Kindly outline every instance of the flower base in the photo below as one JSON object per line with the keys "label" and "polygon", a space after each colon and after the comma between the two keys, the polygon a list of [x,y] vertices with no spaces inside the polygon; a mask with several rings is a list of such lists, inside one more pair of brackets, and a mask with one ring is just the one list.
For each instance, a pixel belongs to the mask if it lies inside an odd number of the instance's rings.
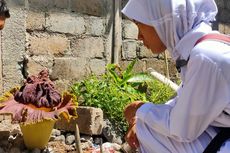
{"label": "flower base", "polygon": [[44,149],[47,144],[48,144],[51,133],[55,122],[54,120],[44,120],[44,121],[33,124],[28,124],[26,125],[20,124],[21,132],[22,130],[24,142],[27,148],[30,149],[38,148],[40,149]]}

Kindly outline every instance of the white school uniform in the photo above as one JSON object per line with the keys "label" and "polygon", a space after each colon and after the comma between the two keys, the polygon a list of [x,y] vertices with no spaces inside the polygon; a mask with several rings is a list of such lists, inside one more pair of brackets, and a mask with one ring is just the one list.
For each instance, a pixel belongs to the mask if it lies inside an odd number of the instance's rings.
{"label": "white school uniform", "polygon": [[[221,42],[213,41],[204,41],[196,46],[192,51],[190,55],[190,59],[187,66],[182,68],[183,84],[181,88],[178,92],[178,96],[171,100],[167,103],[162,105],[155,105],[151,103],[144,104],[137,112],[137,135],[141,145],[140,144],[141,153],[202,153],[211,140],[216,134],[217,131],[211,126],[220,127],[230,127],[230,101],[230,46]],[[219,152],[220,153],[230,152],[230,141],[224,144]]]}
{"label": "white school uniform", "polygon": [[[162,40],[171,54],[174,60],[178,58],[189,60],[187,66],[182,67],[181,72],[182,84],[177,96],[165,104],[159,105],[155,105],[151,103],[147,103],[140,107],[136,113],[137,119],[137,136],[140,143],[140,152],[145,153],[202,153],[209,143],[217,133],[218,130],[214,127],[230,127],[230,98],[230,45],[222,42],[210,40],[203,41],[194,47],[197,40],[206,34],[218,32],[213,32],[209,23],[210,21],[214,20],[217,10],[214,0],[130,0],[122,12],[130,18],[154,27]],[[218,153],[230,153],[230,140],[224,143]]]}

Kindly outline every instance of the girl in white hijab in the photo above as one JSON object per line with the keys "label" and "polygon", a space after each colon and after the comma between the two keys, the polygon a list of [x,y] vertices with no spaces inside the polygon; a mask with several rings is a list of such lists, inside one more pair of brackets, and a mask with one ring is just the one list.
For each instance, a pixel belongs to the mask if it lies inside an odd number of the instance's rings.
{"label": "girl in white hijab", "polygon": [[[144,44],[155,53],[159,53],[167,48],[174,60],[181,59],[189,62],[181,68],[181,73],[182,83],[180,88],[176,97],[165,104],[157,105],[150,103],[134,102],[127,106],[124,112],[126,118],[130,125],[130,128],[127,134],[127,142],[133,147],[137,148],[143,153],[202,153],[217,133],[218,130],[213,127],[230,127],[230,73],[229,69],[230,65],[230,48],[229,43],[216,40],[206,40],[196,45],[196,42],[205,35],[218,32],[212,31],[210,22],[214,21],[217,12],[217,8],[214,0],[129,0],[122,12],[136,23],[139,28],[139,39],[143,40]],[[219,149],[218,153],[230,153],[230,140],[228,140]]]}

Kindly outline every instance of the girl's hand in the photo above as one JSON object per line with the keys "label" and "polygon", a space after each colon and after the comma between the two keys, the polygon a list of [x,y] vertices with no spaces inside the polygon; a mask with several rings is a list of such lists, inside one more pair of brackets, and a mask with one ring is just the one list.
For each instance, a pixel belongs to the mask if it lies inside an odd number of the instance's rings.
{"label": "girl's hand", "polygon": [[136,112],[138,109],[139,108],[145,103],[140,101],[136,101],[134,102],[130,103],[132,104],[127,105],[124,111],[124,114],[125,118],[127,121],[129,125],[129,127],[128,131],[126,135],[126,140],[128,144],[129,144],[131,148],[135,148],[135,149],[139,147],[139,142],[136,135]]}
{"label": "girl's hand", "polygon": [[126,140],[128,144],[129,144],[131,148],[137,149],[139,146],[139,142],[136,135],[136,121],[134,121],[132,126],[131,124],[129,127],[129,129],[126,135]]}
{"label": "girl's hand", "polygon": [[137,109],[141,107],[144,103],[145,102],[138,101],[134,101],[136,102],[133,102],[127,105],[124,111],[124,116],[127,121],[129,123],[129,127],[131,125],[133,125],[133,121],[135,120],[135,117]]}

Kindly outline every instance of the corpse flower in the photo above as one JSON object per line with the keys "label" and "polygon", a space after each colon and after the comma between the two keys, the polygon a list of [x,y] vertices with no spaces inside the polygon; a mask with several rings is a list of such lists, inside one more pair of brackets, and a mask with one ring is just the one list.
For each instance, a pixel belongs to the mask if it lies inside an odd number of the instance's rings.
{"label": "corpse flower", "polygon": [[38,148],[43,149],[47,145],[52,130],[55,122],[59,119],[62,114],[68,121],[72,117],[77,117],[77,111],[76,113],[77,104],[75,96],[66,92],[61,95],[55,88],[53,82],[49,79],[49,75],[48,70],[43,70],[36,76],[32,76],[28,77],[24,83],[24,85],[19,88],[15,88],[8,92],[0,98],[1,103],[0,106],[0,114],[11,114],[13,123],[19,123],[22,131],[25,144],[28,148]]}

